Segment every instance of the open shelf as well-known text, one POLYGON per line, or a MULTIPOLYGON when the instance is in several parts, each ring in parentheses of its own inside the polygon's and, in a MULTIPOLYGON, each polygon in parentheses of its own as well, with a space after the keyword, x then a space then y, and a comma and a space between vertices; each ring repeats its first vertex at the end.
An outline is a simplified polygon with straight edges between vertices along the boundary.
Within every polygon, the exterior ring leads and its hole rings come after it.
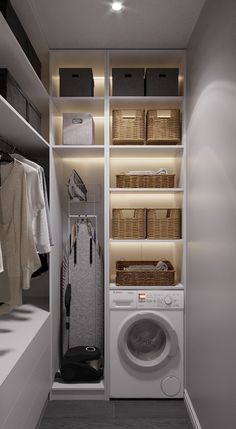
POLYGON ((59 156, 67 158, 102 158, 104 155, 104 146, 100 145, 95 145, 87 146, 83 145, 73 146, 53 145, 55 146, 52 146, 53 149, 59 156))
POLYGON ((16 111, 0 94, 0 122, 1 136, 4 140, 8 141, 13 145, 20 148, 21 151, 25 152, 29 152, 29 151, 33 154, 38 152, 42 153, 43 150, 48 150, 49 146, 48 142, 16 111))
POLYGON ((10 72, 23 91, 29 98, 39 111, 40 111, 42 115, 48 115, 48 106, 49 96, 47 91, 35 71, 24 52, 7 23, 1 12, 0 13, 0 32, 1 36, 0 41, 0 49, 1 67, 8 68, 10 72))
POLYGON ((176 286, 134 286, 119 286, 114 283, 110 283, 110 285, 109 289, 112 290, 167 290, 165 289, 172 290, 183 290, 184 288, 182 284, 180 283, 176 284, 176 286))
POLYGON ((127 96, 109 96, 110 105, 111 109, 125 109, 129 108, 134 109, 132 108, 149 109, 156 109, 160 106, 167 109, 174 108, 181 108, 183 101, 183 96, 161 96, 163 97, 155 96, 139 96, 135 97, 127 96))
POLYGON ((90 113, 96 117, 104 117, 104 97, 51 97, 57 109, 60 114, 64 113, 77 112, 90 113))
POLYGON ((179 243, 183 243, 183 239, 164 239, 160 240, 150 239, 114 239, 110 238, 110 243, 113 244, 129 243, 130 244, 141 244, 146 243, 144 244, 157 243, 175 243, 175 242, 179 243))
POLYGON ((12 311, 11 314, 0 316, 1 329, 0 331, 1 357, 0 380, 0 385, 2 385, 5 380, 14 368, 35 337, 38 332, 50 316, 48 312, 41 309, 33 305, 25 304, 20 307, 12 311))
POLYGON ((152 145, 110 145, 110 156, 113 158, 138 158, 151 157, 149 158, 158 157, 163 157, 170 158, 183 155, 184 146, 182 145, 152 145))
POLYGON ((102 380, 97 383, 66 383, 62 381, 55 381, 53 384, 51 394, 51 399, 59 400, 84 399, 88 399, 92 400, 96 399, 100 400, 104 399, 104 381, 102 380))
POLYGON ((150 193, 179 193, 184 192, 184 189, 182 188, 110 188, 110 193, 116 193, 114 194, 123 193, 127 194, 133 193, 137 194, 150 193))

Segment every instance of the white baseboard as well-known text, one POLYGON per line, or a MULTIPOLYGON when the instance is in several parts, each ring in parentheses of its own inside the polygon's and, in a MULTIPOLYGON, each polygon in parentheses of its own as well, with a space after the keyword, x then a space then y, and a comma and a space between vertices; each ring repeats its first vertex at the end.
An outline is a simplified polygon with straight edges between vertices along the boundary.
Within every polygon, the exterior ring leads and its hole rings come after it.
POLYGON ((184 399, 186 407, 194 429, 202 429, 202 428, 198 419, 197 415, 195 411, 189 395, 188 394, 187 390, 185 388, 184 393, 184 399))

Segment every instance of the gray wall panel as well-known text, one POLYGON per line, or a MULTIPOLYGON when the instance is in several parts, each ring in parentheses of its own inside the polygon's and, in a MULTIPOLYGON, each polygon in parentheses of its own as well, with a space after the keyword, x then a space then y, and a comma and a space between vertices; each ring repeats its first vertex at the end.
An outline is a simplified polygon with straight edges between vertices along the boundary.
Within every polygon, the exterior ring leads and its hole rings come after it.
POLYGON ((207 0, 191 38, 187 51, 187 166, 187 240, 187 275, 186 322, 187 330, 186 387, 203 429, 231 429, 235 427, 236 415, 236 375, 235 371, 236 353, 236 284, 236 169, 235 165, 236 155, 236 6, 235 0, 207 0))

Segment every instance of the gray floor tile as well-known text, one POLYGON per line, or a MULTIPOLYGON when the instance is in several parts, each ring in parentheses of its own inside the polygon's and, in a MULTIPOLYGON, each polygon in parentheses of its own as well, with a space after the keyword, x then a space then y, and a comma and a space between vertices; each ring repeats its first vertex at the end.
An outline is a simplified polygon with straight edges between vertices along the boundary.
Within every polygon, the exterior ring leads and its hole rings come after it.
POLYGON ((186 419, 172 419, 146 418, 132 419, 128 418, 116 419, 117 418, 109 419, 95 419, 87 420, 76 418, 45 418, 41 424, 39 429, 137 429, 141 428, 150 429, 189 429, 188 422, 186 419))
POLYGON ((115 417, 154 417, 171 418, 169 417, 178 418, 187 418, 187 413, 184 402, 183 400, 162 400, 114 400, 115 408, 115 417))
POLYGON ((83 400, 79 401, 68 401, 59 401, 53 400, 55 401, 49 401, 44 416, 45 417, 55 418, 60 417, 69 417, 92 418, 109 418, 114 417, 114 404, 110 401, 103 401, 93 400, 87 401, 83 400))

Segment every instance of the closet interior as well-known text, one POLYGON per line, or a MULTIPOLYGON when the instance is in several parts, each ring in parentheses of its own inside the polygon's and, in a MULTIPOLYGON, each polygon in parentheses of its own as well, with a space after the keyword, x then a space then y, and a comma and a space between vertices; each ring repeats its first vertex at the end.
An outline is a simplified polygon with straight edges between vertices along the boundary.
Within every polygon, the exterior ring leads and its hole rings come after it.
POLYGON ((118 260, 129 260, 131 254, 134 260, 168 259, 175 268, 175 285, 169 288, 183 289, 185 285, 185 113, 184 91, 185 54, 182 50, 51 50, 49 54, 49 80, 43 83, 36 74, 2 16, 0 23, 5 40, 0 45, 1 55, 1 66, 8 68, 16 80, 34 103, 42 115, 42 133, 38 132, 0 95, 0 121, 1 137, 26 156, 36 161, 45 168, 48 184, 53 241, 49 258, 49 272, 42 278, 38 278, 24 297, 25 302, 30 302, 38 309, 46 309, 49 326, 47 348, 51 353, 46 367, 50 372, 49 385, 45 385, 52 399, 88 398, 93 399, 109 399, 109 355, 107 341, 109 334, 109 289, 116 289, 116 265, 118 260), (55 381, 54 377, 60 367, 63 295, 61 273, 63 260, 70 238, 72 225, 78 221, 82 223, 84 219, 96 229, 96 242, 102 254, 103 333, 104 378, 98 383, 80 383, 68 384, 55 381), (113 110, 144 110, 146 115, 148 110, 180 110, 182 119, 181 140, 176 144, 115 144, 112 137, 112 124, 113 110), (113 217, 114 209, 122 210, 129 209, 181 209, 181 237, 171 239, 145 238, 114 238, 113 229, 113 217), (112 86, 112 69, 117 68, 179 68, 178 96, 114 96, 112 86), (94 121, 94 145, 63 145, 63 113, 91 113, 94 121), (94 82, 94 95, 87 97, 68 97, 60 96, 59 68, 92 68, 94 82), (117 187, 117 176, 140 170, 157 171, 164 168, 176 177, 172 188, 117 187), (68 196, 68 182, 74 170, 81 177, 87 189, 87 201, 72 201, 68 196), (18 67, 12 62, 13 55, 18 67), (5 50, 5 43, 10 48, 5 50))

